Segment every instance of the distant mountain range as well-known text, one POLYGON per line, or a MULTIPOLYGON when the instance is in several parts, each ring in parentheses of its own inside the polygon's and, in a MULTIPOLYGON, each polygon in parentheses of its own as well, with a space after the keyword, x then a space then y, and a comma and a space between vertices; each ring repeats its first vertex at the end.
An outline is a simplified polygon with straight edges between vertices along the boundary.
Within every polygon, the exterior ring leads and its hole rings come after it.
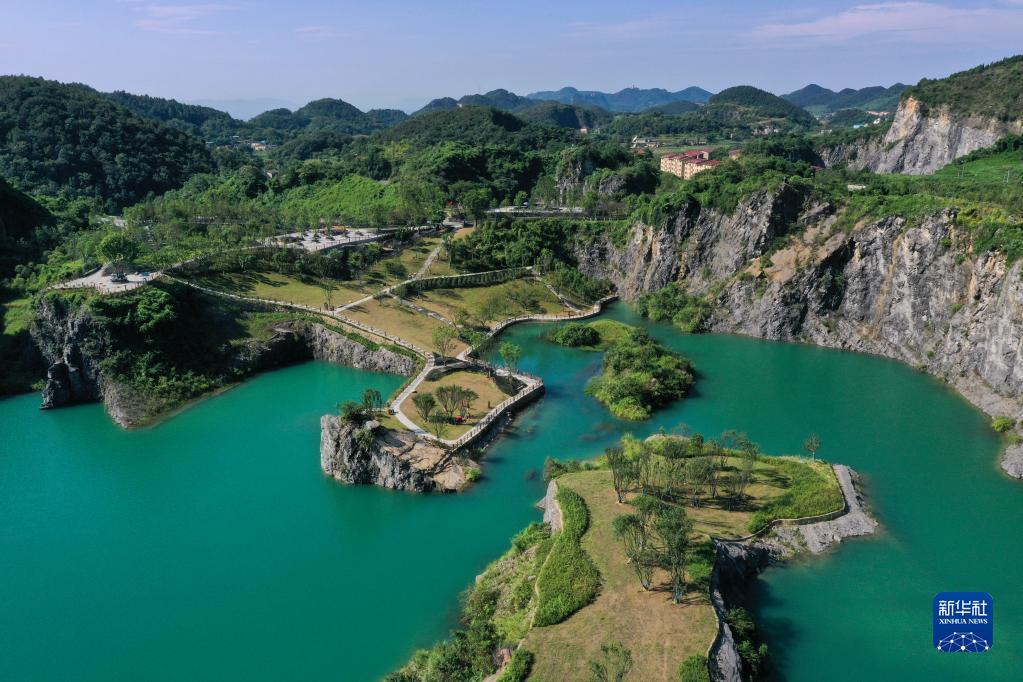
POLYGON ((713 93, 698 87, 693 86, 680 91, 674 92, 659 88, 642 89, 638 88, 627 88, 614 93, 606 93, 598 91, 581 91, 573 87, 565 87, 556 91, 542 91, 529 94, 527 98, 535 100, 554 100, 565 104, 582 105, 596 107, 615 113, 634 113, 680 101, 702 104, 706 103, 713 93))
POLYGON ((837 92, 816 84, 812 84, 781 97, 795 105, 817 114, 834 112, 845 109, 883 110, 893 112, 898 105, 901 94, 908 86, 901 83, 896 83, 890 87, 874 86, 858 89, 846 88, 837 92))

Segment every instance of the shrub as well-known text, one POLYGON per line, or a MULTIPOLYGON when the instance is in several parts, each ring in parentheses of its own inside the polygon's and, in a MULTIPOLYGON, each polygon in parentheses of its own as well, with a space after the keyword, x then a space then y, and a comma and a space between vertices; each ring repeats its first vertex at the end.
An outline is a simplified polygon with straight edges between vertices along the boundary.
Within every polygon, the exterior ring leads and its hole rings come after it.
POLYGON ((992 426, 998 433, 1006 433, 1013 429, 1016 425, 1016 420, 1007 416, 997 416, 992 421, 992 426))
POLYGON ((680 666, 678 672, 679 678, 681 682, 710 682, 710 677, 707 658, 701 655, 692 655, 684 660, 680 666))
POLYGON ((513 538, 512 545, 516 553, 521 553, 530 547, 549 537, 551 533, 547 523, 533 522, 513 538))
POLYGON ((570 347, 591 346, 595 346, 599 344, 601 339, 600 333, 593 327, 584 323, 572 322, 552 331, 549 335, 549 339, 553 342, 560 345, 570 347))
POLYGON ((525 649, 519 648, 513 654, 510 662, 498 678, 498 682, 524 682, 531 671, 535 657, 533 653, 525 649))
POLYGON ((676 283, 671 283, 658 291, 640 296, 636 304, 637 313, 656 321, 670 320, 676 327, 688 333, 696 333, 705 331, 706 322, 711 312, 711 304, 704 298, 688 294, 676 283))
POLYGON ((554 538, 554 542, 537 578, 537 608, 534 619, 534 625, 539 626, 553 625, 562 621, 594 599, 599 589, 600 574, 590 557, 580 545, 581 538, 588 526, 588 512, 582 497, 567 488, 560 488, 557 497, 564 520, 564 530, 554 538))

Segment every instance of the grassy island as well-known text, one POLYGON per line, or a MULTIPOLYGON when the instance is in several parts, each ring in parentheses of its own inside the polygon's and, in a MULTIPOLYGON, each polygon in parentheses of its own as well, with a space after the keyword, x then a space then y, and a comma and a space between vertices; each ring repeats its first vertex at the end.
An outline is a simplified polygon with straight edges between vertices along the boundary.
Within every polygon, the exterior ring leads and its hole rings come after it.
POLYGON ((606 406, 618 418, 635 421, 647 419, 653 410, 685 396, 695 381, 693 367, 688 360, 652 339, 646 331, 618 322, 604 320, 587 324, 571 323, 552 331, 547 338, 560 345, 595 350, 606 349, 602 373, 590 381, 585 391, 606 406))
MULTIPOLYGON (((614 667, 626 655, 632 664, 628 679, 709 680, 704 655, 718 628, 709 593, 714 552, 710 537, 741 537, 774 519, 813 516, 842 508, 841 491, 829 464, 818 460, 765 456, 741 434, 731 433, 716 441, 694 436, 660 435, 644 441, 628 437, 598 460, 561 462, 550 460, 544 473, 558 484, 556 497, 565 529, 553 533, 546 524, 533 523, 513 539, 511 548, 488 568, 464 596, 461 626, 449 640, 417 653, 406 666, 388 678, 391 682, 442 679, 481 679, 499 671, 494 659, 506 661, 497 679, 507 682, 517 680, 576 679, 595 664, 614 667)), ((766 648, 759 644, 751 618, 738 607, 726 612, 747 670, 755 675, 766 666, 766 648)))

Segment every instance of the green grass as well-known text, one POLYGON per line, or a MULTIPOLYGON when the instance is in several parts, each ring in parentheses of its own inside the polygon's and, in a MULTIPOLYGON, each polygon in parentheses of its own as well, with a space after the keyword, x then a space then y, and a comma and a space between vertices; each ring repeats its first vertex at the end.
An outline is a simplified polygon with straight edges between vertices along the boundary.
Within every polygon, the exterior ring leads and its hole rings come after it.
POLYGON ((772 521, 778 519, 792 519, 823 515, 843 508, 844 500, 833 469, 829 464, 819 461, 811 461, 780 458, 761 458, 761 462, 769 464, 779 476, 786 479, 786 490, 781 495, 766 502, 753 516, 749 523, 749 532, 756 532, 767 526, 772 521))
POLYGON ((29 391, 38 386, 45 374, 45 367, 37 351, 29 333, 29 327, 32 317, 32 300, 28 297, 21 297, 0 302, 0 320, 2 324, 0 336, 0 379, 0 395, 4 395, 29 391))
POLYGON ((589 556, 581 546, 580 541, 588 526, 589 517, 585 502, 579 494, 567 488, 560 488, 557 497, 564 519, 564 530, 553 539, 550 551, 537 579, 537 607, 534 619, 534 626, 553 625, 564 620, 594 599, 600 587, 600 573, 589 556))

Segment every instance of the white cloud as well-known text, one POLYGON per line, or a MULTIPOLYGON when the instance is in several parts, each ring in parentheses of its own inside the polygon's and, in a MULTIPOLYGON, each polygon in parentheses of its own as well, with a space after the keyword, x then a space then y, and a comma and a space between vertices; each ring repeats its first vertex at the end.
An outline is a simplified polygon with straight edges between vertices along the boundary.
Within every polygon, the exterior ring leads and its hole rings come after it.
POLYGON ((294 29, 294 33, 298 39, 308 41, 318 41, 327 40, 335 37, 336 33, 332 27, 323 25, 309 25, 299 27, 294 29))
POLYGON ((170 34, 183 35, 211 35, 218 32, 195 24, 200 20, 233 9, 230 5, 218 4, 148 4, 138 8, 144 13, 144 17, 135 21, 135 25, 139 28, 148 31, 170 34))
MULTIPOLYGON (((801 22, 765 24, 754 29, 748 36, 766 41, 824 41, 851 40, 888 34, 901 39, 921 42, 949 44, 1018 35, 1023 29, 1023 10, 1010 7, 985 7, 967 8, 953 7, 936 3, 912 1, 908 2, 888 2, 859 5, 832 15, 801 22)), ((1004 4, 1023 5, 1023 0, 1004 0, 1004 4)))

